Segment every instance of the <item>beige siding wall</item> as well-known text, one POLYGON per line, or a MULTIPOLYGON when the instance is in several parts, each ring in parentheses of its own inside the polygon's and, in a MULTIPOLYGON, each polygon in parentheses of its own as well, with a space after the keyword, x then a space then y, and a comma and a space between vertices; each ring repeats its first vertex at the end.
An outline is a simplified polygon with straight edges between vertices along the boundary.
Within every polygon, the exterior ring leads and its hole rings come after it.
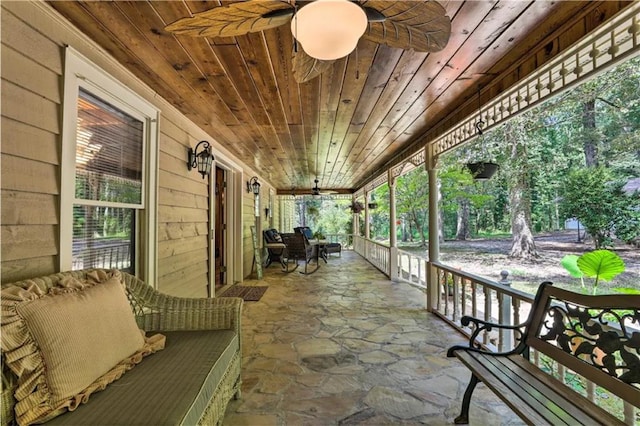
MULTIPOLYGON (((216 157, 222 156, 234 164, 241 164, 209 136, 154 93, 74 30, 68 28, 62 19, 46 5, 20 1, 12 2, 2 1, 2 44, 1 95, 2 108, 1 173, 1 281, 6 282, 57 272, 59 268, 59 253, 61 133, 64 45, 71 46, 161 110, 158 162, 158 289, 171 294, 186 296, 206 296, 208 260, 209 197, 207 181, 194 171, 188 172, 186 168, 186 151, 200 140, 212 140, 216 157)), ((253 255, 249 227, 253 222, 253 198, 243 190, 241 211, 242 223, 242 275, 249 276, 253 255)), ((236 178, 245 181, 253 175, 251 170, 243 170, 236 178)))

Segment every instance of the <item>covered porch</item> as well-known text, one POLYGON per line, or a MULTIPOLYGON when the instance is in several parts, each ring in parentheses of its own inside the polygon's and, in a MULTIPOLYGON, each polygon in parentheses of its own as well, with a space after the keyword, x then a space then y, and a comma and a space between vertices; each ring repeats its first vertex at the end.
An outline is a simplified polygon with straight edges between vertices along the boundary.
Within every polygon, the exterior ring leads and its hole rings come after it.
MULTIPOLYGON (((469 379, 469 371, 454 359, 446 359, 446 348, 465 340, 462 334, 453 332, 449 324, 425 309, 425 291, 407 283, 393 282, 354 251, 345 250, 340 257, 332 257, 313 274, 282 273, 275 264, 265 270, 263 280, 246 280, 245 285, 269 286, 259 302, 245 302, 243 318, 243 395, 241 400, 231 402, 227 410, 224 423, 229 425, 344 424, 450 424, 459 412, 461 398, 469 379)), ((474 424, 520 424, 518 417, 489 390, 481 385, 474 397, 471 409, 474 424)))

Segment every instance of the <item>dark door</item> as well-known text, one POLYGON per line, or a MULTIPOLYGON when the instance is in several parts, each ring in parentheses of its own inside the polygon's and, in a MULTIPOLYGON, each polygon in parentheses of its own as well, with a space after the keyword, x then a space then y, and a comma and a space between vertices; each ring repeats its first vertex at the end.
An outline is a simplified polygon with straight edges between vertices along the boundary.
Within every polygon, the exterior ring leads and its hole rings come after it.
POLYGON ((214 229, 215 235, 215 244, 214 248, 215 258, 215 284, 216 290, 225 284, 226 263, 225 258, 226 212, 226 172, 222 169, 216 166, 215 193, 215 225, 214 229))

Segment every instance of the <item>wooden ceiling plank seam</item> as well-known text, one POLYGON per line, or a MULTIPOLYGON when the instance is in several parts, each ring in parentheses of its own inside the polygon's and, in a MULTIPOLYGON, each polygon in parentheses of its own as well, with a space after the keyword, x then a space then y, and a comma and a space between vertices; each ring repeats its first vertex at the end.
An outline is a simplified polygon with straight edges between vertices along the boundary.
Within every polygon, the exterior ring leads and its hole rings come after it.
POLYGON ((396 99, 401 94, 403 86, 410 81, 426 58, 428 54, 414 51, 403 51, 400 60, 391 73, 391 78, 387 81, 377 102, 372 108, 372 110, 363 127, 357 132, 351 132, 347 134, 347 139, 344 144, 349 148, 345 155, 345 160, 340 169, 334 173, 340 177, 340 182, 344 182, 348 175, 344 168, 350 166, 350 157, 352 152, 357 152, 358 143, 361 139, 363 144, 367 138, 360 138, 362 134, 368 132, 368 129, 373 128, 375 123, 382 120, 387 110, 392 104, 387 100, 396 99))
MULTIPOLYGON (((305 139, 302 142, 304 148, 306 169, 309 173, 304 176, 311 176, 315 165, 312 159, 312 151, 317 146, 319 138, 320 118, 321 91, 322 79, 317 78, 299 85, 301 96, 301 105, 305 139)), ((303 186, 302 179, 300 175, 295 182, 291 182, 293 187, 299 187, 303 186)))
POLYGON ((354 147, 361 148, 354 151, 355 156, 349 166, 361 164, 365 161, 363 155, 366 151, 366 146, 382 132, 385 136, 391 128, 389 121, 398 114, 406 114, 406 109, 402 104, 416 100, 416 93, 422 94, 434 83, 438 76, 456 56, 469 40, 475 39, 475 31, 495 9, 495 5, 491 3, 479 2, 465 2, 453 18, 452 27, 462 29, 451 33, 450 44, 441 51, 429 54, 408 83, 400 88, 400 92, 392 104, 387 108, 384 116, 377 125, 375 129, 369 128, 366 134, 361 134, 354 147), (457 17, 464 22, 455 21, 457 17))
MULTIPOLYGON (((255 87, 258 93, 261 98, 261 102, 265 109, 270 123, 273 127, 282 152, 292 152, 294 148, 288 126, 281 94, 275 77, 274 68, 270 57, 268 54, 268 47, 263 32, 259 33, 252 33, 242 37, 238 37, 239 47, 243 54, 246 59, 247 65, 255 87), (261 69, 256 68, 262 63, 261 69), (263 70, 268 67, 268 71, 263 70), (246 58, 247 53, 250 57, 246 58)), ((295 165, 289 156, 289 164, 295 171, 295 165)))
MULTIPOLYGON (((434 120, 439 121, 439 116, 443 117, 447 115, 449 111, 441 109, 433 112, 433 109, 447 104, 443 98, 444 94, 456 93, 456 98, 460 99, 462 93, 466 93, 465 100, 475 97, 476 90, 471 79, 466 79, 464 75, 472 75, 479 74, 493 76, 502 73, 491 68, 481 73, 480 68, 486 65, 480 65, 481 60, 476 60, 462 73, 460 78, 453 80, 430 105, 426 106, 422 113, 413 112, 419 118, 411 121, 407 126, 405 118, 399 120, 389 134, 393 138, 394 135, 405 139, 400 139, 401 144, 405 144, 405 141, 414 138, 414 131, 411 127, 421 127, 418 119, 422 116, 427 115, 434 117, 434 120), (451 88, 456 84, 460 87, 455 93, 451 88)), ((495 46, 514 40, 510 45, 518 46, 518 38, 507 30, 500 35, 492 44, 495 47, 488 47, 486 51, 496 51, 495 46)), ((542 3, 538 2, 534 2, 526 10, 522 12, 520 16, 527 15, 526 17, 539 16, 530 9, 542 3)), ((484 53, 478 57, 487 62, 489 56, 484 53)), ((411 108, 419 108, 421 101, 417 101, 411 108)), ((550 14, 545 8, 537 11, 545 10, 544 15, 550 14)), ((386 142, 389 142, 389 136, 386 136, 386 142)), ((481 88, 481 82, 476 85, 481 88)), ((490 61, 494 65, 497 61, 490 61)), ((417 133, 422 133, 419 129, 417 133)), ((515 32, 519 31, 516 27, 515 32)), ((374 149, 374 153, 378 152, 374 149)), ((551 3, 544 3, 546 5, 551 3)))
POLYGON ((347 134, 349 127, 352 122, 357 107, 361 102, 367 82, 369 79, 373 62, 379 48, 378 44, 365 40, 361 40, 358 47, 358 54, 352 56, 348 62, 345 77, 349 77, 350 83, 343 85, 337 112, 337 118, 334 124, 333 132, 330 143, 326 148, 326 154, 324 158, 323 171, 323 175, 330 176, 322 183, 327 187, 332 187, 331 176, 347 134), (330 160, 329 156, 332 151, 334 152, 333 156, 330 160), (366 70, 366 72, 360 72, 360 70, 366 70), (355 78, 351 77, 355 74, 355 78))
MULTIPOLYGON (((215 79, 223 82, 217 86, 222 87, 226 94, 230 94, 233 100, 237 98, 242 105, 233 109, 243 112, 242 117, 236 130, 244 132, 247 139, 253 141, 255 150, 259 150, 263 147, 260 141, 266 142, 270 140, 263 137, 263 133, 249 111, 246 104, 239 94, 232 82, 228 77, 229 76, 217 57, 215 51, 205 38, 181 37, 200 42, 207 47, 205 54, 210 54, 210 60, 202 59, 201 63, 215 63, 214 71, 215 79)), ((273 163, 277 163, 278 158, 274 157, 277 155, 272 149, 268 151, 263 151, 266 155, 273 163)), ((250 162, 253 156, 257 151, 249 149, 242 158, 250 162)), ((208 75, 203 76, 209 80, 208 75)), ((165 7, 165 12, 170 11, 165 7)), ((159 2, 165 4, 168 2, 159 2)), ((173 18, 176 18, 175 12, 173 18)))
MULTIPOLYGON (((492 5, 465 4, 468 2, 451 2, 446 5, 447 14, 452 18, 452 28, 460 27, 464 29, 452 32, 449 46, 437 53, 426 54, 420 63, 418 68, 411 71, 409 79, 402 79, 402 83, 397 85, 397 91, 393 91, 386 87, 381 98, 385 100, 379 103, 371 114, 377 118, 368 121, 362 130, 347 157, 356 157, 364 148, 382 122, 402 96, 406 93, 407 86, 416 81, 430 81, 430 68, 441 63, 447 63, 457 51, 456 39, 467 40, 472 36, 472 32, 463 27, 466 22, 457 22, 465 19, 465 14, 461 12, 464 5, 468 15, 476 17, 475 21, 478 21, 477 17, 484 17, 491 9, 492 5), (448 60, 437 60, 442 57, 448 60), (484 8, 478 11, 480 7, 484 8)), ((353 158, 346 166, 351 168, 355 164, 360 164, 353 158)), ((349 171, 341 170, 340 175, 350 175, 349 171)), ((401 79, 396 79, 399 83, 401 79)))
MULTIPOLYGON (((260 134, 259 130, 254 126, 244 126, 234 115, 235 121, 233 124, 229 123, 227 124, 237 135, 244 136, 245 140, 252 141, 255 143, 255 149, 259 149, 260 145, 256 143, 257 138, 260 134)), ((255 154, 261 151, 255 151, 246 146, 240 147, 236 145, 236 149, 240 152, 242 158, 248 160, 259 161, 259 156, 255 154)), ((199 45, 205 43, 209 50, 214 56, 215 63, 219 68, 215 71, 217 76, 221 71, 224 72, 224 69, 215 56, 215 54, 204 38, 191 38, 192 45, 199 45)), ((217 95, 217 91, 215 87, 211 85, 207 76, 203 71, 200 71, 200 75, 202 79, 206 82, 217 95)), ((166 23, 156 9, 152 7, 152 12, 162 20, 162 27, 166 23)), ((198 66, 197 61, 185 51, 185 53, 198 69, 201 70, 198 66)), ((271 157, 272 152, 267 152, 266 154, 268 164, 273 164, 272 160, 267 157, 271 157)), ((176 43, 183 49, 185 48, 176 38, 176 43)), ((233 113, 225 101, 220 98, 232 114, 233 113)), ((129 10, 129 16, 137 10, 129 10)), ((152 28, 154 28, 153 23, 147 23, 152 28)), ((226 87, 234 87, 231 85, 225 84, 226 87)), ((219 111, 219 108, 215 108, 216 111, 219 111)), ((247 107, 243 104, 245 108, 247 107)))
POLYGON ((336 167, 341 168, 347 160, 350 149, 349 143, 353 143, 356 139, 349 136, 357 134, 367 121, 371 115, 374 108, 378 103, 386 85, 399 62, 402 56, 403 51, 399 49, 391 48, 381 44, 378 49, 374 60, 361 93, 367 93, 366 100, 361 94, 344 137, 341 144, 337 148, 336 158, 330 172, 332 179, 327 186, 331 187, 342 184, 338 179, 340 176, 336 171, 336 167), (387 65, 391 63, 396 63, 393 67, 387 65))
POLYGON ((313 147, 314 157, 314 172, 316 178, 320 178, 321 171, 319 161, 321 148, 330 145, 335 123, 335 116, 337 112, 346 72, 348 56, 335 61, 332 67, 320 76, 322 88, 320 93, 319 134, 316 146, 313 147))
POLYGON ((173 37, 165 35, 161 30, 165 24, 148 2, 119 1, 111 3, 138 31, 147 42, 156 51, 159 58, 163 58, 187 81, 194 91, 200 92, 203 96, 218 112, 223 122, 228 125, 238 124, 238 120, 226 104, 218 95, 213 87, 209 86, 205 79, 205 83, 213 94, 207 93, 206 88, 201 89, 197 88, 202 85, 204 75, 201 69, 194 63, 193 59, 180 43, 173 37))
MULTIPOLYGON (((193 37, 173 34, 174 36, 184 49, 192 52, 192 58, 197 67, 202 70, 204 77, 221 99, 226 103, 228 108, 235 114, 239 122, 247 122, 253 119, 244 100, 237 91, 229 79, 224 68, 218 59, 207 39, 203 37, 193 37)), ((155 11, 165 23, 173 21, 185 16, 185 10, 188 12, 187 6, 182 2, 154 1, 151 5, 155 11), (178 5, 182 5, 182 8, 178 9, 178 5)))

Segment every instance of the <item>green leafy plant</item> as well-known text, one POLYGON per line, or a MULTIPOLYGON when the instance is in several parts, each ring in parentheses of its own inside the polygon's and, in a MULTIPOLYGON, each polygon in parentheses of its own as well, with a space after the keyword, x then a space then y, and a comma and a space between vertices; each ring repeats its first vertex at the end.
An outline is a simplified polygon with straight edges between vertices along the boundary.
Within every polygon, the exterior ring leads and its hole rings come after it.
POLYGON ((564 268, 569 272, 572 277, 581 279, 582 288, 586 290, 585 277, 594 279, 591 294, 596 294, 599 280, 610 281, 625 270, 625 265, 623 260, 615 253, 606 249, 601 249, 585 253, 580 256, 574 255, 567 255, 562 258, 561 263, 564 268))

